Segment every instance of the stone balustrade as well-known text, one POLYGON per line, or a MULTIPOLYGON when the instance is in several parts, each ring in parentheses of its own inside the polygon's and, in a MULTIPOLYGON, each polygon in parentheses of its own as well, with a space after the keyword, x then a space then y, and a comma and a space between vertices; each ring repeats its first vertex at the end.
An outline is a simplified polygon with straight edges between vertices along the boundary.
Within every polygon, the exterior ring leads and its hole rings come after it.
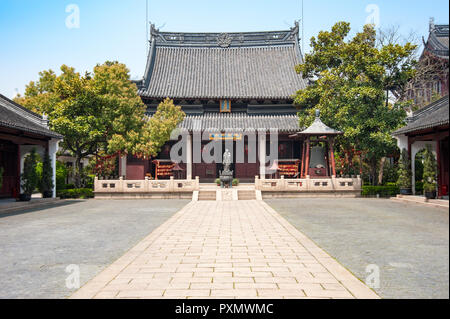
POLYGON ((114 180, 98 179, 96 176, 94 183, 94 192, 96 198, 123 197, 149 197, 153 198, 162 197, 168 197, 166 196, 159 196, 157 195, 179 194, 184 193, 189 195, 186 196, 192 196, 192 192, 199 190, 199 178, 188 180, 176 180, 172 177, 168 180, 151 180, 147 178, 144 180, 124 180, 122 177, 118 180, 114 180))
POLYGON ((260 179, 257 175, 255 178, 255 189, 263 192, 284 193, 291 195, 295 193, 299 194, 304 193, 326 193, 347 194, 353 196, 359 196, 362 188, 362 181, 360 176, 353 178, 338 178, 334 177, 326 178, 311 178, 308 176, 304 179, 286 179, 282 175, 280 179, 260 179))

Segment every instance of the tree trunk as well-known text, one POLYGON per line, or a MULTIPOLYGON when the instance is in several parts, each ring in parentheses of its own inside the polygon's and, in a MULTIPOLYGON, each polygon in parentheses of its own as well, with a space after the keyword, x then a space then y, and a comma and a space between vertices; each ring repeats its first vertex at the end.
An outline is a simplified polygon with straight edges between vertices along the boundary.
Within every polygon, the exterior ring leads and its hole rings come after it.
POLYGON ((382 157, 380 161, 380 165, 378 177, 378 185, 382 185, 383 181, 384 167, 386 161, 386 157, 382 157))
POLYGON ((81 188, 82 186, 81 175, 82 171, 81 162, 82 159, 80 155, 76 155, 75 168, 75 174, 74 179, 76 188, 81 188))
POLYGON ((371 172, 370 176, 371 175, 372 184, 373 186, 377 186, 377 180, 376 176, 377 170, 377 164, 378 164, 376 159, 371 159, 370 162, 371 172))

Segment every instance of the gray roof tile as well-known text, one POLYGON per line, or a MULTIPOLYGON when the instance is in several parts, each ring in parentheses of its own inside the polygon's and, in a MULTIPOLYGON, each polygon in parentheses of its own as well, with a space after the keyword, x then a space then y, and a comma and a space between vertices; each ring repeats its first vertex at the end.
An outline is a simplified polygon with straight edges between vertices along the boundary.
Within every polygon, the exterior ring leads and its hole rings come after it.
POLYGON ((449 99, 448 95, 439 100, 434 102, 427 106, 413 113, 412 117, 408 119, 408 124, 404 127, 398 130, 393 133, 394 135, 398 135, 412 132, 449 124, 449 99))
POLYGON ((54 132, 47 128, 43 123, 42 117, 18 104, 11 100, 0 94, 0 126, 2 126, 23 131, 42 135, 48 137, 59 138, 63 137, 59 134, 54 132))
POLYGON ((211 130, 224 131, 242 131, 246 129, 249 130, 277 130, 281 132, 296 132, 300 129, 297 115, 249 115, 245 113, 206 113, 202 115, 191 115, 186 116, 183 122, 179 126, 180 129, 199 132, 211 130))
POLYGON ((220 34, 201 33, 197 34, 179 33, 155 33, 151 48, 145 77, 140 86, 139 94, 144 97, 155 98, 228 99, 291 99, 295 92, 306 87, 306 82, 293 68, 302 61, 298 42, 298 29, 287 31, 231 34, 227 35, 231 40, 230 45, 225 47, 218 44, 216 39, 220 34))

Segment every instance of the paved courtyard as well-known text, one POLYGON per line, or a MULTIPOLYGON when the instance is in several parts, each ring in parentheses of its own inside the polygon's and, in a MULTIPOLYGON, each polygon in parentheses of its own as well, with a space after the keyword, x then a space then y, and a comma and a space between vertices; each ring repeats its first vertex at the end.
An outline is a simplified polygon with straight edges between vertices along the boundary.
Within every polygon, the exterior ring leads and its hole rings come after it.
POLYGON ((74 264, 80 267, 82 284, 95 276, 184 206, 189 201, 179 200, 168 200, 113 201, 92 200, 88 201, 65 201, 57 205, 53 204, 29 210, 0 215, 0 298, 63 298, 71 295, 74 291, 66 288, 65 280, 69 274, 65 272, 67 265, 74 264))
POLYGON ((379 298, 376 294, 305 236, 291 225, 263 201, 201 201, 190 203, 74 294, 72 298, 331 298, 379 298))
POLYGON ((380 288, 375 290, 382 298, 449 298, 449 210, 429 207, 418 204, 399 203, 383 199, 319 199, 303 198, 305 199, 271 200, 266 201, 291 223, 363 281, 369 274, 365 268, 370 264, 378 265, 380 272, 380 288))

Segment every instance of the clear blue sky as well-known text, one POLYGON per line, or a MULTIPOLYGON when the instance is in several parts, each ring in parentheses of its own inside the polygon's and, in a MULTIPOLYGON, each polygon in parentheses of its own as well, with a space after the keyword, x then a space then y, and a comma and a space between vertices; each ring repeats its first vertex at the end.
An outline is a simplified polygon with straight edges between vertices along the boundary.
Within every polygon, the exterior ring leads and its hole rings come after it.
MULTIPOLYGON (((90 71, 95 64, 110 60, 117 60, 126 64, 131 71, 132 79, 142 78, 146 61, 146 43, 145 0, 72 0, 66 1, 0 0, 0 37, 2 41, 2 48, 0 52, 0 93, 12 98, 18 92, 22 93, 27 83, 38 78, 38 72, 45 69, 51 69, 58 71, 62 64, 73 66, 80 72, 90 71), (80 10, 80 28, 66 28, 66 18, 71 14, 66 12, 66 6, 76 4, 80 10)), ((197 32, 226 32, 276 30, 288 29, 294 21, 301 18, 301 0, 230 0, 226 1, 210 0, 169 0, 163 1, 149 0, 149 19, 164 31, 197 32)), ((343 0, 339 1, 325 0, 320 1, 304 0, 304 51, 308 52, 309 39, 321 30, 328 29, 337 21, 349 21, 354 30, 361 29, 370 13, 366 12, 367 5, 376 4, 379 10, 379 19, 381 28, 399 24, 404 35, 414 31, 419 38, 427 35, 429 18, 434 17, 437 24, 449 24, 449 9, 448 2, 444 0, 421 1, 415 0, 343 0)))

